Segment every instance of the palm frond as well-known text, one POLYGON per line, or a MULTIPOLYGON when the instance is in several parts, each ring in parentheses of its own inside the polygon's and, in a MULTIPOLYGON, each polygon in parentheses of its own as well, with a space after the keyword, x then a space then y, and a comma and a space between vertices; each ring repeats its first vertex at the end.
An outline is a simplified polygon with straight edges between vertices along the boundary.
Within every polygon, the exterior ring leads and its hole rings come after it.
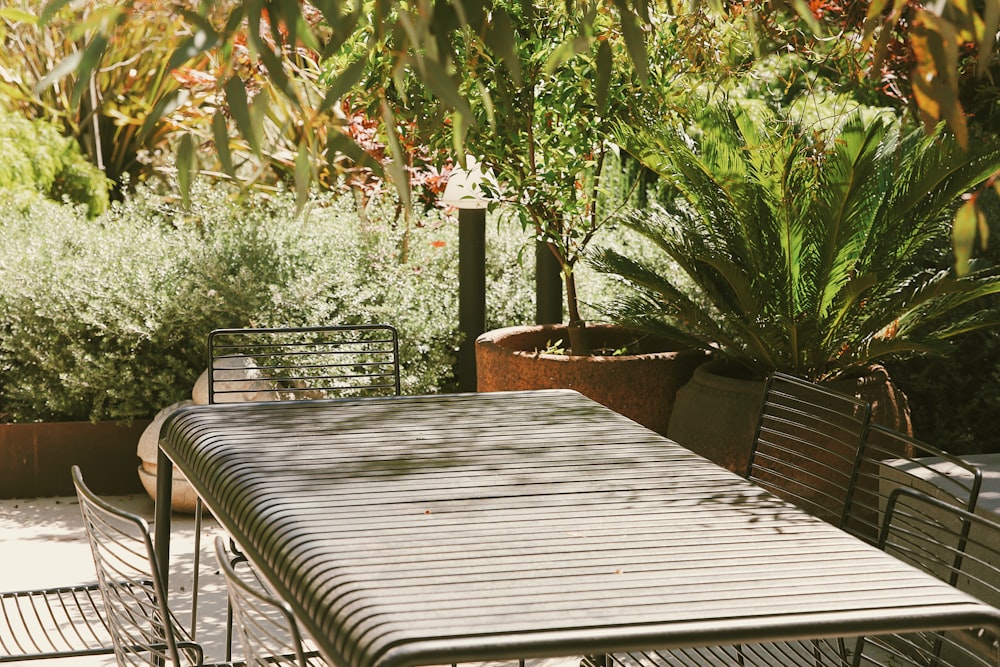
POLYGON ((951 335, 996 324, 1000 317, 989 296, 1000 293, 1000 275, 979 271, 959 280, 940 268, 948 265, 948 223, 958 198, 1000 168, 1000 146, 989 146, 965 155, 944 132, 929 138, 901 132, 899 120, 850 115, 822 136, 796 135, 779 119, 761 119, 739 109, 717 104, 695 110, 685 122, 640 129, 618 126, 621 145, 668 184, 662 208, 628 221, 672 261, 650 264, 604 254, 597 264, 599 270, 620 275, 636 288, 637 295, 617 304, 617 315, 720 352, 763 375, 777 369, 816 379, 838 376, 887 356, 939 352, 951 335), (661 271, 666 264, 685 273, 683 281, 661 271))

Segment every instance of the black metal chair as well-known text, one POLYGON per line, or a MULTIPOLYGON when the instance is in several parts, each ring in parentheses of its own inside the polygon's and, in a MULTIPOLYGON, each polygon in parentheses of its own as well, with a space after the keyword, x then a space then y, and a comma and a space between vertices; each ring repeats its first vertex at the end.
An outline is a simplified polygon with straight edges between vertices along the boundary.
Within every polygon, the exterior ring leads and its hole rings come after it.
POLYGON ((382 324, 293 328, 245 329, 219 329, 209 334, 209 403, 262 400, 292 400, 362 396, 400 395, 400 374, 397 332, 392 326, 382 324))
POLYGON ((215 555, 221 571, 226 581, 228 595, 236 626, 238 630, 247 665, 289 665, 295 667, 318 667, 326 664, 315 650, 307 649, 297 622, 288 604, 270 593, 251 567, 241 567, 238 572, 233 563, 240 558, 229 553, 221 536, 215 538, 215 555))
POLYGON ((968 511, 975 511, 983 481, 981 470, 975 465, 927 443, 884 426, 871 424, 865 429, 855 463, 852 481, 839 525, 845 530, 873 544, 877 544, 880 528, 883 524, 888 498, 895 489, 901 486, 916 488, 943 501, 968 511))
MULTIPOLYGON (((958 507, 954 503, 931 497, 915 489, 900 487, 891 492, 886 503, 886 517, 881 530, 879 544, 888 553, 986 602, 1000 607, 1000 522, 958 507)), ((956 631, 866 637, 858 642, 855 664, 884 666, 907 665, 949 667, 1000 666, 1000 636, 986 628, 956 631)))
POLYGON ((85 484, 79 466, 73 466, 72 474, 97 572, 99 587, 118 665, 204 665, 204 653, 201 646, 192 640, 169 609, 152 542, 149 526, 145 519, 109 504, 94 494, 85 484))
POLYGON ((871 406, 863 400, 834 391, 821 385, 780 373, 774 373, 767 379, 746 477, 750 480, 813 515, 839 525, 853 484, 853 474, 863 435, 871 420, 871 406))
POLYGON ((114 649, 109 629, 103 615, 98 583, 0 593, 0 662, 17 662, 42 659, 79 657, 114 653, 114 649))

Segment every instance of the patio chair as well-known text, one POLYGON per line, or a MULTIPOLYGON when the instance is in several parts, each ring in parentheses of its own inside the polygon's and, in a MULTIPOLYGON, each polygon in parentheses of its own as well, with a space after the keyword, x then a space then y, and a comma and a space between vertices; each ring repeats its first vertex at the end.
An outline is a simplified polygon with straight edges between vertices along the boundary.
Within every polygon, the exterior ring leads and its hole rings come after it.
MULTIPOLYGON (((983 475, 976 467, 927 444, 883 426, 870 424, 871 407, 864 401, 791 376, 775 373, 767 380, 747 474, 748 479, 819 518, 839 526, 874 545, 878 544, 880 520, 884 516, 891 491, 902 486, 926 486, 935 480, 935 494, 953 507, 975 510, 983 475)), ((716 646, 685 650, 614 654, 586 658, 584 663, 620 667, 684 665, 787 665, 842 666, 856 664, 854 654, 847 649, 853 640, 827 639, 796 642, 716 646)))
POLYGON ((109 654, 114 652, 111 635, 101 609, 100 593, 97 582, 89 584, 0 593, 0 662, 16 662, 41 659, 64 658, 109 654))
POLYGON ((320 666, 326 664, 316 651, 306 649, 303 637, 293 614, 287 603, 270 594, 251 567, 242 567, 239 572, 233 567, 233 557, 228 553, 222 536, 216 536, 215 543, 216 558, 225 580, 236 627, 239 633, 247 665, 288 665, 296 667, 320 666))
MULTIPOLYGON (((398 334, 393 326, 381 324, 285 328, 244 328, 218 329, 210 332, 208 342, 208 400, 209 404, 270 400, 306 400, 397 395, 401 393, 398 334)), ((197 619, 197 592, 199 584, 200 540, 203 508, 199 497, 195 510, 195 573, 192 618, 197 619)), ((232 621, 230 608, 227 635, 231 648, 232 621)))
MULTIPOLYGON (((882 527, 879 543, 886 552, 994 606, 1000 606, 1000 522, 963 509, 950 502, 931 497, 915 489, 902 487, 894 489, 887 500, 885 520, 882 527)), ((1000 636, 986 629, 866 637, 858 641, 856 664, 888 667, 898 665, 933 665, 937 667, 995 666, 1000 664, 1000 636)))
POLYGON ((900 486, 918 486, 944 500, 971 511, 975 509, 983 476, 977 467, 931 445, 887 427, 871 423, 871 408, 864 400, 836 392, 817 384, 775 372, 769 379, 760 410, 757 430, 750 457, 747 478, 813 515, 840 527, 872 544, 876 544, 886 501, 893 488, 900 486))
POLYGON ((943 501, 971 512, 975 512, 983 480, 982 471, 973 464, 910 436, 881 425, 869 424, 862 434, 861 445, 855 463, 853 477, 839 525, 845 530, 873 544, 877 544, 880 528, 883 524, 888 499, 894 490, 902 486, 916 488, 943 501))
POLYGON ((389 325, 351 325, 298 328, 224 329, 212 331, 209 336, 209 403, 262 400, 292 400, 365 396, 399 395, 400 387, 397 331, 389 325))
POLYGON ((204 665, 204 653, 201 646, 192 640, 169 609, 147 522, 143 518, 113 506, 96 496, 85 484, 79 466, 73 466, 72 474, 97 572, 99 587, 118 665, 204 665))
POLYGON ((818 384, 780 373, 774 373, 767 379, 746 476, 750 480, 813 515, 839 525, 852 487, 855 466, 863 435, 871 419, 871 407, 863 400, 837 392, 818 384))

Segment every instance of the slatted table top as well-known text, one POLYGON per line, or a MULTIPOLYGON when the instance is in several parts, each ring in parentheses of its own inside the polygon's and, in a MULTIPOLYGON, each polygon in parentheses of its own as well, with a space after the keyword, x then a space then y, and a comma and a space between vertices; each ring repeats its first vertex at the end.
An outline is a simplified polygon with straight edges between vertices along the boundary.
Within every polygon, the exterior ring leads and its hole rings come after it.
POLYGON ((573 391, 552 391, 202 406, 178 411, 163 425, 161 448, 187 476, 210 508, 293 607, 328 659, 345 667, 438 664, 466 661, 797 638, 996 623, 996 611, 801 512, 742 479, 573 391))

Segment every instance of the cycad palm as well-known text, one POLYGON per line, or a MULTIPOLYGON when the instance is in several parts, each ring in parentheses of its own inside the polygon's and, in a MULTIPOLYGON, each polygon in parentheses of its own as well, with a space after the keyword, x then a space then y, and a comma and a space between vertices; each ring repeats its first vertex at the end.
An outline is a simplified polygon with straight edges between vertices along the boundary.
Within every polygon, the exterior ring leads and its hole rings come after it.
POLYGON ((635 217, 628 223, 654 242, 686 275, 680 282, 661 270, 662 263, 637 261, 605 248, 593 260, 600 270, 618 275, 637 288, 611 308, 613 318, 646 328, 686 346, 713 349, 759 376, 778 370, 817 380, 836 378, 890 355, 932 351, 945 339, 968 329, 997 324, 1000 318, 980 297, 1000 291, 1000 272, 974 266, 960 279, 948 267, 946 235, 959 198, 1000 168, 1000 145, 965 154, 948 135, 900 134, 898 121, 850 116, 819 139, 796 134, 771 117, 759 117, 725 106, 707 108, 699 118, 699 136, 669 125, 648 132, 620 127, 621 145, 665 180, 674 196, 655 214, 635 217))

